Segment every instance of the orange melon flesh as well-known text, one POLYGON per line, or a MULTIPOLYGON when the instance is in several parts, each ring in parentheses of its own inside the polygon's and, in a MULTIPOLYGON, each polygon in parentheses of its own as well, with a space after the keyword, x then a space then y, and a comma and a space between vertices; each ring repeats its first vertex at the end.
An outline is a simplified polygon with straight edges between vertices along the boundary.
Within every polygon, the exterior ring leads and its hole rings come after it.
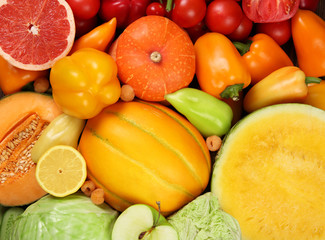
POLYGON ((278 240, 299 239, 325 239, 325 120, 325 111, 303 104, 282 104, 264 108, 252 113, 238 123, 229 133, 217 157, 211 182, 211 191, 218 196, 221 208, 237 219, 240 225, 244 240, 268 240, 274 239, 278 240))
POLYGON ((35 169, 36 165, 31 158, 31 150, 41 133, 52 120, 57 116, 62 113, 50 96, 31 92, 21 92, 6 96, 0 102, 0 192, 0 205, 11 206, 25 205, 35 201, 47 193, 39 186, 35 176, 35 169))

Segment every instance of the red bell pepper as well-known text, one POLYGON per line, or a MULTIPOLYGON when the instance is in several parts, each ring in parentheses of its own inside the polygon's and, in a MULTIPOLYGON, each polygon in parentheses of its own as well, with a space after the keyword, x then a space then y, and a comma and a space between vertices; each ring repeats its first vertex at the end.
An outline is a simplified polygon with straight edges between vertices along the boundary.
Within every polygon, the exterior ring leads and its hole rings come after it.
POLYGON ((151 0, 101 0, 101 4, 100 8, 99 13, 100 18, 106 21, 108 21, 115 17, 116 17, 117 23, 117 28, 124 28, 137 19, 145 15, 147 6, 151 3, 151 0))

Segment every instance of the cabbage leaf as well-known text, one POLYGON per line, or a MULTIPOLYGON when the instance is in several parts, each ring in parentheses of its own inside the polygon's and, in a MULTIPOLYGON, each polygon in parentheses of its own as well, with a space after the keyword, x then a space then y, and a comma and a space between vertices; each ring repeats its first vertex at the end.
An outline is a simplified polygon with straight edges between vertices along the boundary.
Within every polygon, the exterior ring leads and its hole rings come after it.
POLYGON ((208 192, 193 200, 168 218, 169 223, 171 223, 179 234, 179 240, 234 240, 241 239, 241 232, 239 224, 237 220, 227 213, 223 211, 220 207, 217 197, 210 192, 208 192))
POLYGON ((30 240, 32 239, 43 240, 110 240, 112 228, 117 218, 118 213, 105 203, 98 205, 93 204, 89 197, 86 196, 82 193, 79 192, 62 198, 60 198, 49 195, 43 197, 34 203, 28 206, 22 214, 15 220, 11 235, 10 240, 30 240))

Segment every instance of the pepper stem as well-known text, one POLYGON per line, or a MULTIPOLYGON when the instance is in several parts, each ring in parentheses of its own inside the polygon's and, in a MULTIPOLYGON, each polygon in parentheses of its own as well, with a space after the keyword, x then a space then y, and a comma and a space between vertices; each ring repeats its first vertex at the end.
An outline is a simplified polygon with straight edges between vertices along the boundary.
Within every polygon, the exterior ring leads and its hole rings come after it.
POLYGON ((249 40, 245 43, 239 42, 233 42, 234 45, 241 55, 242 56, 250 50, 250 45, 251 47, 252 42, 253 41, 249 40))
POLYGON ((161 54, 157 51, 155 51, 151 53, 150 56, 151 61, 155 62, 153 63, 158 63, 160 62, 162 58, 161 54))
POLYGON ((241 84, 236 84, 228 86, 225 89, 220 95, 223 98, 230 98, 234 100, 234 101, 238 101, 239 99, 239 92, 243 89, 244 85, 243 83, 241 84))
POLYGON ((167 0, 166 6, 166 10, 168 14, 172 9, 173 0, 167 0))
POLYGON ((313 77, 307 77, 305 78, 305 82, 308 86, 309 83, 318 83, 318 84, 323 80, 321 78, 313 77))

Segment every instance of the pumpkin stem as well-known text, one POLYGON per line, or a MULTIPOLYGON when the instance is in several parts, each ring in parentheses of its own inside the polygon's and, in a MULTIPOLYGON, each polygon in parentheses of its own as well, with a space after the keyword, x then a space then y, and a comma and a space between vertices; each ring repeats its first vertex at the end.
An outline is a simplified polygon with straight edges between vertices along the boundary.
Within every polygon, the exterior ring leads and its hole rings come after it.
POLYGON ((160 53, 157 51, 155 51, 150 54, 150 59, 155 63, 159 63, 161 61, 162 57, 160 53))

